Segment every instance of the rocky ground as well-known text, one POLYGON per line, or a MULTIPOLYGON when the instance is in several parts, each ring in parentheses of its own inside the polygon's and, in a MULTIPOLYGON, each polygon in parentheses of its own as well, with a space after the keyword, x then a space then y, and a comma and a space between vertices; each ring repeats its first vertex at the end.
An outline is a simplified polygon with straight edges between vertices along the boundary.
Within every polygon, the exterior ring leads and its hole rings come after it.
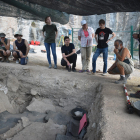
MULTIPOLYGON (((86 73, 78 73, 68 72, 64 68, 60 66, 60 62, 61 58, 60 48, 57 48, 58 64, 58 69, 48 69, 48 66, 45 53, 41 53, 40 50, 44 47, 35 46, 35 53, 29 55, 29 62, 27 66, 22 66, 19 64, 15 64, 15 62, 7 63, 1 63, 0 68, 0 82, 1 86, 0 91, 0 139, 15 140, 55 140, 56 134, 64 135, 66 131, 66 125, 68 121, 72 119, 70 113, 71 109, 75 108, 77 106, 81 106, 88 111, 89 125, 84 140, 99 140, 103 135, 102 139, 109 140, 122 140, 126 139, 131 140, 139 140, 140 136, 139 131, 140 127, 138 122, 140 118, 137 114, 128 114, 126 108, 126 103, 124 90, 122 85, 117 85, 113 83, 120 77, 118 76, 108 75, 104 77, 99 72, 94 76, 89 75, 86 73)), ((140 80, 140 73, 139 69, 135 69, 134 73, 131 75, 131 79, 128 80, 127 89, 129 94, 134 93, 138 90, 140 90, 137 86, 140 80)), ((103 63, 101 57, 97 61, 97 70, 102 71, 103 63)), ((77 65, 77 70, 81 68, 80 56, 78 56, 77 65)), ((108 63, 108 67, 110 67, 114 61, 110 56, 108 63)))

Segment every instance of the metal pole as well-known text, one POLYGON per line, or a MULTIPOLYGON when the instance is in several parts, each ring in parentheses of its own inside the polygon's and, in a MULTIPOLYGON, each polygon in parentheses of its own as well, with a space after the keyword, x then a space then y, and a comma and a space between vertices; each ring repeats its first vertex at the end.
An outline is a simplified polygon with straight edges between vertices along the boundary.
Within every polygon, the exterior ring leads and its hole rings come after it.
POLYGON ((73 27, 72 29, 72 44, 73 42, 73 27))
POLYGON ((139 51, 138 49, 139 53, 139 69, 140 67, 140 25, 139 28, 139 51))
POLYGON ((133 59, 133 26, 131 26, 131 55, 133 59))

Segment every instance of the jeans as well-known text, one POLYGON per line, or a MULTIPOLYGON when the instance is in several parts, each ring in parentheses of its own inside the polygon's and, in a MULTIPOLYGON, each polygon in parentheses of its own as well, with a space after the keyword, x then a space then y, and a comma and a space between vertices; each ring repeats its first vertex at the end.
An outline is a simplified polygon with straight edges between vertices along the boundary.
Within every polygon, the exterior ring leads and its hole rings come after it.
POLYGON ((57 65, 57 61, 56 48, 56 44, 54 43, 44 43, 45 47, 46 47, 47 55, 48 63, 51 64, 50 50, 50 46, 52 51, 54 62, 54 64, 57 65))
MULTIPOLYGON (((68 57, 67 56, 67 60, 70 62, 68 63, 73 63, 72 68, 74 69, 76 66, 77 54, 76 53, 68 57)), ((61 63, 62 66, 67 66, 67 62, 62 58, 61 63)))
POLYGON ((104 48, 97 48, 97 49, 94 55, 93 56, 92 61, 93 73, 97 72, 96 71, 96 61, 98 57, 102 52, 103 54, 103 58, 104 64, 103 73, 107 73, 107 65, 108 51, 108 47, 104 48))

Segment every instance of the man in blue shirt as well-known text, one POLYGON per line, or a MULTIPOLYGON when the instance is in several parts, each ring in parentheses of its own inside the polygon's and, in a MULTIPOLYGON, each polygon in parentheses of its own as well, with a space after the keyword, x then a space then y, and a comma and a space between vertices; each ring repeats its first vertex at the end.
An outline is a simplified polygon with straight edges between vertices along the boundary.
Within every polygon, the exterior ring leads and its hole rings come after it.
POLYGON ((71 70, 71 63, 73 63, 72 67, 72 71, 75 72, 76 72, 76 68, 75 70, 76 64, 77 56, 74 45, 73 43, 70 43, 70 40, 68 36, 65 36, 64 39, 65 46, 64 44, 61 49, 62 55, 63 59, 62 57, 61 64, 62 66, 66 66, 66 67, 70 73, 71 70))

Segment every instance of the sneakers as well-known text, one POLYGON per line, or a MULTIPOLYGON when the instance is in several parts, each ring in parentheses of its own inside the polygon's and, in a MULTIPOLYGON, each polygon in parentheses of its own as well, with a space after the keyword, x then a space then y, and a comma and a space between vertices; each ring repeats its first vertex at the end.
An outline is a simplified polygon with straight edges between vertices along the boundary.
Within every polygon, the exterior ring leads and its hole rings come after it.
POLYGON ((95 75, 97 73, 93 73, 93 71, 92 71, 87 74, 91 75, 95 75))
POLYGON ((79 73, 87 72, 86 71, 86 70, 80 70, 79 73))
POLYGON ((4 62, 5 60, 5 58, 2 58, 1 62, 4 62))
POLYGON ((57 65, 54 65, 54 69, 57 69, 57 65))
POLYGON ((7 57, 6 62, 9 63, 10 63, 10 61, 7 57))
POLYGON ((130 76, 130 74, 126 74, 128 75, 125 75, 125 79, 127 82, 127 80, 130 76))
POLYGON ((117 84, 126 84, 126 80, 125 77, 121 76, 120 75, 120 79, 117 81, 114 82, 117 84))
POLYGON ((50 65, 49 63, 49 69, 53 68, 52 67, 51 63, 50 65))
POLYGON ((107 74, 108 73, 103 73, 102 76, 106 76, 107 74))
POLYGON ((16 64, 19 64, 19 59, 17 59, 16 62, 16 64))

